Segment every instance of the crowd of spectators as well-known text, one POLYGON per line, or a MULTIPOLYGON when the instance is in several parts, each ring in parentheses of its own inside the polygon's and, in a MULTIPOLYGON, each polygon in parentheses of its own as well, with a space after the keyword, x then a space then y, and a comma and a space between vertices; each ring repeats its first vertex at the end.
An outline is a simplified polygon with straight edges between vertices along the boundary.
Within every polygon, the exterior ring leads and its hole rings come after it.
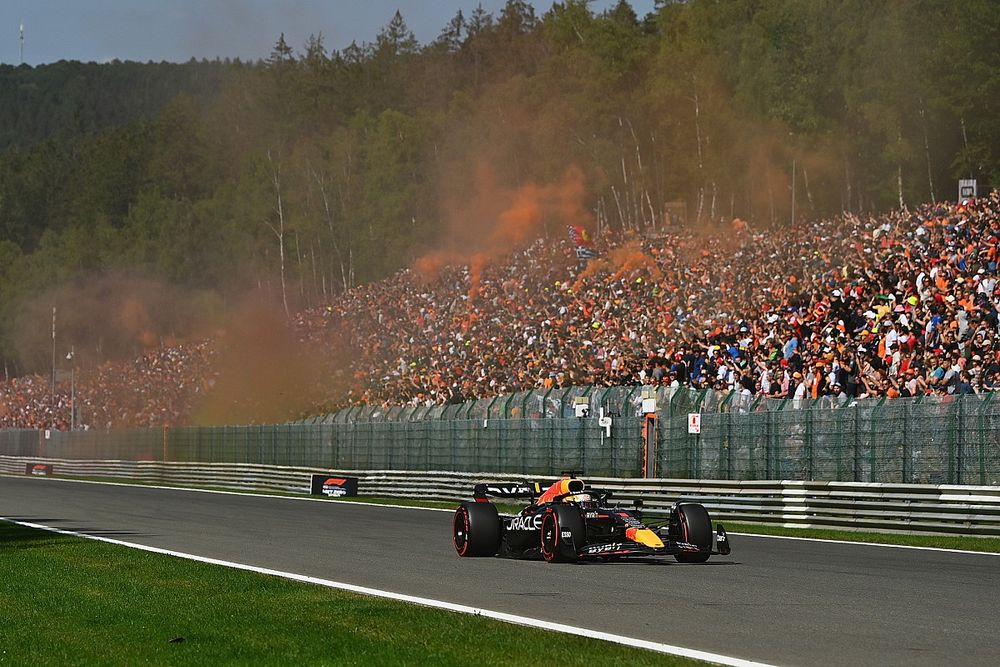
POLYGON ((1000 240, 1000 198, 997 193, 970 202, 930 204, 877 216, 848 214, 783 230, 757 229, 738 220, 718 234, 695 234, 673 229, 654 237, 597 239, 601 258, 581 267, 570 240, 539 242, 488 268, 472 293, 466 268, 453 267, 431 282, 411 270, 351 292, 336 303, 304 319, 314 323, 319 312, 328 326, 348 331, 360 355, 349 400, 353 403, 443 403, 551 386, 647 384, 680 385, 802 401, 822 397, 891 397, 982 392, 1000 388, 1000 293, 997 282, 1000 240))
POLYGON ((85 365, 71 373, 59 372, 54 388, 50 377, 27 375, 0 382, 0 428, 102 429, 175 425, 189 423, 195 403, 210 387, 214 380, 212 344, 207 340, 198 343, 166 346, 125 362, 107 362, 95 367, 85 365))
MULTIPOLYGON (((707 234, 676 228, 645 235, 605 235, 595 240, 596 257, 581 263, 570 238, 541 240, 490 264, 472 281, 468 266, 449 266, 433 277, 406 269, 387 279, 350 290, 330 304, 297 312, 293 323, 300 339, 314 343, 335 338, 350 349, 349 384, 329 404, 442 404, 526 390, 577 385, 679 385, 801 401, 823 397, 895 397, 986 392, 1000 388, 1000 194, 969 201, 930 204, 880 215, 849 214, 781 229, 760 229, 739 220, 707 234)), ((165 348, 126 364, 109 364, 77 379, 78 423, 101 428, 185 423, 195 400, 212 384, 212 342, 165 348)), ((0 426, 69 426, 68 387, 61 381, 53 402, 48 378, 24 377, 0 383, 0 426)))
POLYGON ((13 428, 55 428, 64 431, 71 426, 71 410, 72 388, 66 392, 53 392, 51 380, 37 375, 25 375, 0 383, 0 427, 13 428))

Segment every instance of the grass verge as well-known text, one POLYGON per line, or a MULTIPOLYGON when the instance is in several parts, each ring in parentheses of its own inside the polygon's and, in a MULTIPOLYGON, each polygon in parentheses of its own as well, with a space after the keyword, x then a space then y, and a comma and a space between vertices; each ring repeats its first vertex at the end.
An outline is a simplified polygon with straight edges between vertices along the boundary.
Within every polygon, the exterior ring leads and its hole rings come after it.
POLYGON ((289 580, 125 548, 0 522, 0 619, 0 664, 62 665, 69 664, 108 664, 207 665, 230 664, 276 665, 297 664, 376 665, 419 664, 456 665, 516 663, 546 665, 577 661, 637 665, 697 665, 703 663, 604 642, 517 626, 486 619, 328 589, 289 580))

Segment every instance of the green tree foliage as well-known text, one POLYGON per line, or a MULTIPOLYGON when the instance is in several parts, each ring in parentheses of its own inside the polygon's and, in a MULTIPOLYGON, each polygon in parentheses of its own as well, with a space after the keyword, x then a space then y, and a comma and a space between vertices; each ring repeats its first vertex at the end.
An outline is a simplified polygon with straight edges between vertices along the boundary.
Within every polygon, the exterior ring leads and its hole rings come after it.
POLYGON ((636 229, 665 222, 666 202, 684 201, 690 224, 717 223, 738 215, 760 225, 789 223, 794 197, 797 218, 885 208, 954 196, 956 177, 978 177, 981 186, 1000 185, 1000 20, 992 1, 899 0, 882 4, 856 0, 713 0, 661 1, 651 15, 639 18, 626 0, 596 14, 586 0, 561 0, 541 14, 526 0, 508 0, 494 16, 481 7, 455 14, 432 43, 421 46, 398 11, 372 39, 331 51, 319 30, 300 46, 278 35, 269 57, 259 62, 59 63, 32 68, 0 66, 0 355, 11 359, 17 314, 47 289, 96 274, 142 275, 179 288, 230 295, 248 288, 264 288, 298 306, 328 301, 360 281, 375 280, 409 264, 427 249, 448 245, 454 217, 474 195, 484 166, 503 189, 558 181, 570 166, 579 167, 588 182, 586 208, 596 211, 602 226, 636 229))
POLYGON ((13 146, 30 146, 53 137, 99 132, 145 119, 159 112, 178 94, 184 92, 196 98, 210 98, 217 94, 233 72, 242 68, 238 61, 192 61, 183 64, 161 63, 112 62, 105 64, 64 61, 36 67, 0 65, 0 150, 13 146))

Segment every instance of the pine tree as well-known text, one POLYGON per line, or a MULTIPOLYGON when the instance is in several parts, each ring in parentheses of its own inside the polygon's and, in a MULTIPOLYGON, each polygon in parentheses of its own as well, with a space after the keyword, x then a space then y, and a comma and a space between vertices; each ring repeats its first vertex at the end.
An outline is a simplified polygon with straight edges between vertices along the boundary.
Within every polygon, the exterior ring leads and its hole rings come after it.
POLYGON ((446 52, 451 53, 457 52, 461 48, 463 41, 463 35, 467 29, 466 21, 460 9, 455 16, 450 20, 434 43, 446 52))
POLYGON ((379 32, 376 41, 376 50, 378 55, 391 57, 412 55, 417 53, 419 49, 419 44, 413 33, 408 27, 399 10, 397 10, 389 24, 379 32))
POLYGON ((293 49, 286 43, 283 31, 279 37, 272 50, 267 62, 272 67, 281 67, 294 63, 293 49))

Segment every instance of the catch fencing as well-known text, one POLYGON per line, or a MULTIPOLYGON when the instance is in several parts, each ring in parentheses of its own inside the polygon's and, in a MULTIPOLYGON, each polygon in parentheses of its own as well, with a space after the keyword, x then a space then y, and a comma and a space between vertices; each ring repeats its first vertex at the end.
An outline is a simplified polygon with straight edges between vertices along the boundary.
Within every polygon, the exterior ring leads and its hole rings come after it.
POLYGON ((805 401, 763 399, 742 394, 658 387, 577 387, 520 393, 454 405, 383 408, 357 407, 295 423, 276 425, 167 428, 120 431, 0 431, 0 455, 71 459, 252 464, 346 470, 402 470, 551 475, 570 470, 592 477, 627 478, 646 477, 715 480, 785 480, 895 483, 1000 485, 1000 405, 992 394, 894 399, 839 400, 828 398, 805 401), (691 413, 699 416, 700 433, 688 427, 691 413))

